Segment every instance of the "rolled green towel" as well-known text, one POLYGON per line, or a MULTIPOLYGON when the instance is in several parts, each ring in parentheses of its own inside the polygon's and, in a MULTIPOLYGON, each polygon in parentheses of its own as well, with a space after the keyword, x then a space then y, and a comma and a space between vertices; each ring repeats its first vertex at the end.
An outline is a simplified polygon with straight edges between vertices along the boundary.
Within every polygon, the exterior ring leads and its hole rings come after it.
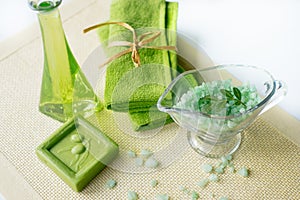
MULTIPOLYGON (((151 109, 151 111, 141 112, 131 112, 130 110, 130 117, 132 124, 133 129, 136 131, 144 131, 153 129, 169 123, 173 122, 172 118, 167 114, 159 111, 156 109, 151 109)), ((166 2, 166 27, 170 34, 168 35, 167 36, 168 45, 172 45, 176 44, 176 37, 177 21, 178 3, 174 2, 166 2)), ((178 66, 177 65, 177 57, 176 53, 172 52, 169 52, 169 58, 171 69, 171 74, 172 78, 175 78, 178 74, 179 73, 184 71, 182 67, 178 66)))
POLYGON ((171 122, 173 122, 172 118, 166 113, 161 112, 157 110, 158 111, 140 112, 130 113, 131 124, 134 131, 142 131, 151 130, 162 126, 171 122))
MULTIPOLYGON (((152 107, 154 108, 150 108, 148 112, 133 112, 129 111, 129 115, 131 120, 132 126, 135 131, 144 131, 154 129, 158 127, 160 127, 166 124, 173 122, 172 118, 168 114, 161 112, 157 110, 157 107, 152 107)), ((190 64, 185 60, 181 57, 177 57, 178 61, 177 67, 177 71, 172 71, 174 76, 178 76, 179 74, 184 72, 186 68, 190 66, 190 64)), ((191 76, 186 76, 185 82, 184 83, 194 87, 198 85, 198 81, 204 81, 204 79, 200 80, 196 80, 195 77, 191 76)), ((172 102, 163 102, 166 103, 172 105, 172 102)), ((174 97, 173 100, 175 99, 174 97)))
MULTIPOLYGON (((107 108, 117 111, 126 112, 128 111, 135 112, 147 111, 151 107, 156 104, 158 99, 172 79, 170 67, 176 68, 176 59, 170 60, 169 52, 164 50, 149 49, 143 48, 138 50, 140 57, 142 66, 144 73, 142 76, 134 76, 134 70, 137 70, 134 65, 131 59, 131 52, 114 60, 108 64, 106 72, 106 78, 104 96, 105 103, 107 108), (131 90, 133 83, 146 82, 146 83, 155 80, 160 84, 146 84, 142 85, 133 92, 131 90), (155 63, 167 67, 161 67, 156 70, 143 66, 150 63, 155 63), (130 79, 124 81, 125 73, 130 79), (130 90, 131 94, 128 94, 130 90)), ((147 27, 153 27, 156 31, 160 29, 163 31, 166 29, 168 24, 175 24, 169 22, 168 17, 169 16, 166 2, 163 0, 142 1, 138 0, 113 0, 110 10, 110 21, 114 21, 125 22, 131 25, 135 29, 147 27)), ((122 40, 132 41, 132 34, 124 34, 125 29, 123 27, 116 25, 111 25, 100 29, 99 34, 101 41, 105 43, 109 38, 113 38, 118 35, 122 34, 122 36, 126 35, 122 40)), ((109 56, 113 56, 126 48, 122 47, 113 47, 108 49, 109 56)), ((155 40, 155 44, 160 44, 165 47, 168 44, 167 37, 159 37, 155 40)), ((175 12, 171 14, 177 16, 177 8, 175 12)), ((166 35, 164 32, 162 36, 166 35)))
MULTIPOLYGON (((156 105, 158 99, 164 91, 166 87, 177 74, 177 57, 175 52, 152 49, 139 49, 142 66, 135 69, 130 53, 122 56, 114 60, 108 64, 106 72, 106 79, 104 99, 107 108, 117 111, 129 112, 129 114, 134 130, 139 131, 151 129, 161 126, 165 123, 173 122, 170 116, 157 110, 156 105), (155 65, 146 66, 150 63, 155 63, 155 65)), ((143 1, 143 3, 139 0, 113 0, 110 12, 110 21, 125 22, 129 24, 139 32, 139 28, 150 27, 154 28, 145 31, 162 31, 161 36, 157 38, 152 46, 158 45, 163 46, 176 46, 176 27, 177 21, 178 3, 174 2, 166 2, 162 0, 143 1)), ((110 25, 99 29, 98 33, 101 41, 104 46, 109 44, 108 38, 114 38, 121 35, 123 40, 132 41, 131 34, 124 34, 124 28, 116 25, 110 25)), ((107 48, 108 56, 113 56, 127 48, 121 47, 115 47, 111 48, 107 48)), ((169 99, 173 100, 170 94, 169 99)))

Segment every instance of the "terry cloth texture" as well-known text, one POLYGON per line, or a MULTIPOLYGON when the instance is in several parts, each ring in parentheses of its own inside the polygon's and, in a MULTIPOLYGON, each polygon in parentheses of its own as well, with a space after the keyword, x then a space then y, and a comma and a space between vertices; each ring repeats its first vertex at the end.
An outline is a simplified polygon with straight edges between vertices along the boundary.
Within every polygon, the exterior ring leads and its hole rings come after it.
MULTIPOLYGON (((132 121, 133 129, 138 131, 157 127, 162 122, 171 122, 170 117, 162 113, 156 109, 156 104, 158 99, 176 74, 177 68, 177 58, 176 54, 165 50, 149 49, 139 49, 142 66, 139 69, 135 67, 131 59, 131 54, 129 53, 118 58, 108 64, 106 71, 106 78, 104 96, 106 107, 115 111, 128 112, 132 121), (136 70, 143 71, 143 73, 136 72, 136 70), (148 67, 153 64, 157 67, 148 67)), ((116 0, 112 2, 110 10, 110 21, 125 22, 129 24, 138 31, 144 33, 150 31, 161 31, 162 35, 155 40, 151 46, 159 46, 176 45, 176 29, 178 5, 176 2, 166 2, 162 0, 146 1, 142 3, 138 0, 116 0), (145 30, 140 29, 145 27, 145 30)), ((102 44, 107 45, 113 40, 132 41, 132 34, 119 25, 110 25, 99 29, 99 36, 102 44)), ((112 56, 127 48, 121 47, 107 47, 108 56, 112 56)), ((172 98, 170 94, 169 98, 172 98)))

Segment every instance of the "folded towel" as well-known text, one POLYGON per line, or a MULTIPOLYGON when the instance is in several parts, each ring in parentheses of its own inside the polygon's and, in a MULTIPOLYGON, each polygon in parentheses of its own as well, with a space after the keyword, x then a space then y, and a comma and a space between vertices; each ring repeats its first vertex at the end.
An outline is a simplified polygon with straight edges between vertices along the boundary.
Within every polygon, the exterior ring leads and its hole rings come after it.
MULTIPOLYGON (((125 75, 137 69, 132 62, 130 53, 120 57, 108 64, 106 72, 106 79, 104 95, 105 104, 108 109, 112 109, 116 111, 126 112, 130 110, 135 112, 146 111, 155 104, 167 85, 171 82, 172 77, 171 72, 168 68, 170 66, 175 68, 177 63, 171 64, 168 51, 162 50, 148 49, 139 49, 142 66, 139 68, 144 68, 144 75, 140 77, 136 76, 134 77, 129 75, 130 79, 126 81, 120 81, 125 75), (132 88, 132 84, 142 80, 146 82, 147 79, 154 79, 163 84, 145 84, 135 90, 133 94, 128 95, 128 91, 132 88), (168 67, 164 67, 159 68, 155 71, 148 69, 143 65, 149 63, 161 64, 168 67), (114 90, 118 87, 120 90, 116 91, 114 90), (117 85, 122 84, 122 86, 117 85)), ((115 21, 126 22, 136 29, 144 27, 151 27, 164 30, 170 21, 165 19, 167 19, 167 9, 166 2, 163 0, 139 1, 141 0, 113 0, 110 11, 110 21, 115 21)), ((100 29, 99 35, 102 42, 119 34, 123 35, 125 29, 117 25, 111 25, 100 29)), ((113 47, 109 49, 109 56, 112 56, 124 49, 124 47, 113 47)), ((159 43, 164 46, 167 44, 167 37, 159 37, 155 40, 155 44, 159 43)), ((129 37, 122 40, 132 41, 131 34, 126 34, 129 37)))
POLYGON ((144 131, 154 129, 162 126, 169 123, 173 122, 172 118, 166 113, 161 112, 157 110, 157 111, 142 112, 138 112, 130 113, 130 117, 131 123, 133 130, 138 131, 144 131))
MULTIPOLYGON (((167 123, 172 122, 172 120, 168 115, 157 110, 156 105, 157 101, 167 86, 176 75, 177 63, 177 57, 175 52, 151 49, 139 49, 142 66, 138 68, 134 67, 130 53, 120 57, 108 64, 106 72, 106 79, 104 99, 107 108, 117 111, 128 111, 134 130, 139 131, 152 129, 167 123), (148 67, 146 63, 155 63, 157 67, 148 67), (154 81, 158 84, 153 84, 154 81)), ((110 21, 126 22, 136 29, 146 27, 153 27, 152 31, 162 31, 163 35, 155 39, 156 46, 176 45, 176 29, 178 6, 177 2, 166 2, 163 0, 144 1, 142 4, 140 0, 114 0, 111 6, 110 21), (173 32, 164 32, 166 29, 173 30, 173 32)), ((113 38, 122 36, 122 40, 132 41, 132 34, 124 34, 124 28, 116 25, 110 25, 99 29, 98 33, 101 41, 104 46, 109 44, 108 38, 113 38)), ((125 49, 123 47, 107 48, 108 56, 112 56, 125 49)), ((170 94, 169 99, 173 100, 170 94)), ((153 43, 151 46, 155 46, 153 43)))
MULTIPOLYGON (((144 131, 156 128, 169 123, 173 122, 172 118, 167 114, 159 111, 156 109, 152 109, 151 111, 147 112, 134 112, 130 111, 130 117, 132 124, 133 129, 136 131, 144 131)), ((176 37, 177 21, 178 3, 174 2, 166 2, 166 28, 169 32, 167 40, 168 40, 168 45, 176 45, 176 37)), ((177 57, 176 53, 168 51, 171 70, 171 74, 172 78, 176 77, 180 72, 184 71, 182 67, 178 66, 177 65, 177 57)))

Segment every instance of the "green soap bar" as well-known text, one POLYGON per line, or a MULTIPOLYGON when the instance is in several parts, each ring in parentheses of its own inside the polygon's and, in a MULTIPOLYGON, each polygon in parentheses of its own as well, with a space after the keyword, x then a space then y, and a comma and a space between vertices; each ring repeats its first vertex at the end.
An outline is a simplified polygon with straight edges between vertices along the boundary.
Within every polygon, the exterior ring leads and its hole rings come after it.
POLYGON ((105 166, 114 160, 118 154, 119 148, 117 144, 97 128, 83 118, 79 117, 67 122, 55 132, 40 145, 36 148, 36 153, 40 160, 46 164, 50 168, 67 184, 75 191, 79 192, 101 171, 105 168, 105 166))

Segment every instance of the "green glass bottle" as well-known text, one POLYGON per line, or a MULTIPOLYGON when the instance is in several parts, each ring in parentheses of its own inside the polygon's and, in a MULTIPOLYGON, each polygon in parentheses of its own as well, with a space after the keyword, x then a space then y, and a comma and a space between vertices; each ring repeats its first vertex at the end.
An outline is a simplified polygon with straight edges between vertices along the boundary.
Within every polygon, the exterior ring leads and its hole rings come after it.
POLYGON ((87 112, 101 107, 93 90, 80 68, 69 47, 63 28, 58 7, 61 3, 61 0, 29 0, 29 6, 35 11, 37 11, 43 42, 44 54, 44 66, 40 98, 39 111, 57 120, 64 122, 73 117, 76 112, 87 112), (74 87, 76 84, 76 90, 74 93, 74 87))

